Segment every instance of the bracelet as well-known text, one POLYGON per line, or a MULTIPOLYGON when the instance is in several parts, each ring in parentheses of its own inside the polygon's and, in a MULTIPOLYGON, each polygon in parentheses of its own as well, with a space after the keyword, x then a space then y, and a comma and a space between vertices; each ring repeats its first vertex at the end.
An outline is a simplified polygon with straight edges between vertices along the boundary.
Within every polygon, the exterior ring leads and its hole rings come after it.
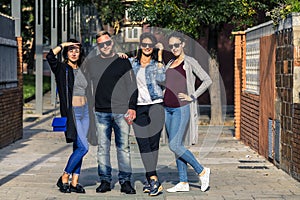
POLYGON ((59 46, 61 49, 62 50, 63 50, 63 46, 60 44, 59 46))
POLYGON ((159 63, 163 64, 163 61, 156 61, 159 63))

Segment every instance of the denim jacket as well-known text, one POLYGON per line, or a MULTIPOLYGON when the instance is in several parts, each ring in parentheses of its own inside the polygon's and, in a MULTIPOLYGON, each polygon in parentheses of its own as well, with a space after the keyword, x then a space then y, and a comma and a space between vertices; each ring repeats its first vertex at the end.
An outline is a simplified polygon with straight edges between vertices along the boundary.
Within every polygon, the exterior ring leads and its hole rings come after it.
MULTIPOLYGON (((166 70, 165 67, 161 67, 161 68, 158 67, 158 63, 154 60, 151 60, 149 65, 147 66, 145 70, 146 70, 145 74, 146 78, 146 82, 149 93, 152 100, 161 99, 163 98, 163 90, 162 86, 164 81, 165 81, 166 76, 165 75, 166 70)), ((141 66, 137 59, 135 58, 129 58, 130 61, 134 72, 136 76, 141 66)))

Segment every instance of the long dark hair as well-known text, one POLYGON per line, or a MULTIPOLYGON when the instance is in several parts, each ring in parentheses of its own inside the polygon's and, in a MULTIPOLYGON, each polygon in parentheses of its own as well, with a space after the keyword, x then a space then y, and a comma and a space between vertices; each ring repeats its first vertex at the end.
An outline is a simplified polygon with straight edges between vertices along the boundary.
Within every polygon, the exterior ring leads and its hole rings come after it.
MULTIPOLYGON (((145 38, 147 38, 151 40, 154 46, 155 45, 157 44, 157 40, 155 36, 152 34, 148 32, 147 32, 140 34, 140 44, 138 45, 140 45, 145 38)), ((153 48, 153 51, 151 55, 151 58, 155 60, 156 61, 158 61, 158 53, 159 49, 155 48, 153 48)), ((142 50, 139 46, 138 52, 137 50, 137 56, 136 58, 139 63, 142 55, 142 50)))
POLYGON ((179 39, 181 42, 185 42, 186 41, 183 33, 178 31, 175 31, 171 33, 168 37, 168 42, 170 39, 170 38, 174 37, 179 39))
MULTIPOLYGON (((83 49, 81 44, 78 44, 80 51, 79 58, 77 62, 78 67, 80 67, 83 62, 85 57, 84 53, 84 49, 83 49)), ((63 50, 62 54, 63 56, 64 62, 66 62, 67 64, 68 60, 68 56, 67 55, 69 47, 64 47, 63 50)), ((80 43, 80 42, 74 39, 70 39, 66 42, 80 43)))

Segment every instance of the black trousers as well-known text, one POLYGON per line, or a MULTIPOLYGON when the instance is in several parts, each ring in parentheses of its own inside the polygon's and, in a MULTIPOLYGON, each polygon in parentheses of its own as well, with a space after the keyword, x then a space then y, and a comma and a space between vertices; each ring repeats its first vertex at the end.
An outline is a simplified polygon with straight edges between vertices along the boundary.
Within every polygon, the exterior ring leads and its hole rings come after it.
POLYGON ((151 176, 157 176, 157 172, 156 170, 158 159, 159 146, 161 134, 165 121, 165 117, 164 108, 162 104, 154 104, 150 105, 141 105, 137 106, 136 115, 136 119, 134 120, 133 127, 136 138, 139 148, 142 160, 146 173, 146 177, 149 183, 151 176))

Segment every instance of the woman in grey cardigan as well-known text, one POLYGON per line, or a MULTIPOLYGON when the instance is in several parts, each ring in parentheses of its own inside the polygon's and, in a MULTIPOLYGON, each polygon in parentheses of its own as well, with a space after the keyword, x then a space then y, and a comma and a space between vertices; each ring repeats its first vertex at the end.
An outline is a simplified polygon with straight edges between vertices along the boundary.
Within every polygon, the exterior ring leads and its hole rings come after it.
POLYGON ((205 92, 212 82, 208 75, 194 58, 185 55, 184 51, 185 43, 183 35, 177 32, 173 32, 169 37, 169 47, 175 58, 167 64, 166 79, 166 90, 164 96, 164 100, 166 123, 166 129, 168 137, 170 150, 175 154, 177 167, 179 175, 179 183, 166 191, 171 192, 180 192, 189 191, 189 187, 187 173, 187 164, 191 165, 199 176, 201 183, 201 190, 206 191, 209 186, 209 180, 210 170, 209 168, 205 168, 198 162, 194 156, 183 144, 184 138, 186 131, 190 131, 189 135, 192 136, 191 140, 195 140, 197 133, 197 98, 205 92), (196 89, 194 88, 196 77, 198 77, 203 83, 196 89))

